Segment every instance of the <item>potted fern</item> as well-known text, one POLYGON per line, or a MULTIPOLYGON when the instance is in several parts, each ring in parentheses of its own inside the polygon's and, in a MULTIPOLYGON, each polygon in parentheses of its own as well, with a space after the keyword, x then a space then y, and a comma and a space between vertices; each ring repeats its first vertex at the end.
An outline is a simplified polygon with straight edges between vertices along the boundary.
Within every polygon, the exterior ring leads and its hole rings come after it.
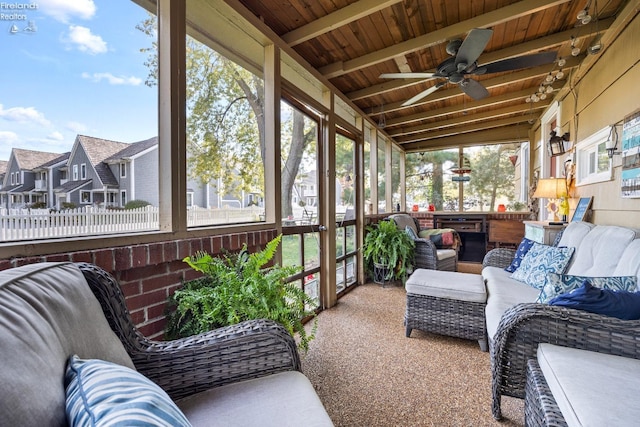
POLYGON ((267 266, 273 257, 283 236, 279 235, 267 244, 263 250, 253 253, 249 253, 245 244, 240 252, 214 257, 204 251, 183 259, 193 269, 204 274, 201 278, 186 283, 169 298, 165 336, 169 339, 189 336, 247 320, 266 318, 280 323, 293 335, 297 334, 299 338, 299 348, 304 351, 308 350, 309 343, 315 336, 317 321, 314 309, 319 304, 294 283, 286 283, 286 279, 299 271, 298 267, 267 266), (304 329, 303 319, 314 316, 314 324, 309 333, 304 329))
POLYGON ((398 229, 394 221, 384 220, 376 224, 367 227, 367 233, 364 240, 363 255, 368 271, 373 273, 374 280, 378 283, 382 283, 393 280, 400 280, 404 281, 408 273, 412 269, 413 263, 413 256, 415 244, 412 238, 403 230, 398 229))

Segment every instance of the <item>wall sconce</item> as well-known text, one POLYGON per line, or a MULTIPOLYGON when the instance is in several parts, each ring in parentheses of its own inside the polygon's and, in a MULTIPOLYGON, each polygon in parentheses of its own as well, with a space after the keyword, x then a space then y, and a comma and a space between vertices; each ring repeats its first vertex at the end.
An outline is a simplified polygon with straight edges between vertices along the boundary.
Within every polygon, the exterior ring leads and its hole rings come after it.
POLYGON ((561 137, 557 135, 556 131, 551 131, 549 140, 548 144, 548 148, 550 156, 553 157, 564 154, 566 151, 565 147, 564 142, 570 140, 570 136, 569 132, 564 133, 561 137))
POLYGON ((605 142, 605 148, 607 152, 609 159, 612 159, 614 155, 619 155, 623 152, 617 151, 618 135, 617 130, 615 125, 612 125, 608 139, 605 142))

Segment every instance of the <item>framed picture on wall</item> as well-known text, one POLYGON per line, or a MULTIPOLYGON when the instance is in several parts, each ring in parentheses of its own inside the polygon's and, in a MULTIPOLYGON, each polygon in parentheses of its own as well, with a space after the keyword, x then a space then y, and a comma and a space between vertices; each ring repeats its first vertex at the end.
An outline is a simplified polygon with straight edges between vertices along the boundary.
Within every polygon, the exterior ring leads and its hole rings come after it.
POLYGON ((573 215, 570 222, 579 221, 586 221, 590 213, 593 197, 586 197, 584 198, 580 198, 573 215))

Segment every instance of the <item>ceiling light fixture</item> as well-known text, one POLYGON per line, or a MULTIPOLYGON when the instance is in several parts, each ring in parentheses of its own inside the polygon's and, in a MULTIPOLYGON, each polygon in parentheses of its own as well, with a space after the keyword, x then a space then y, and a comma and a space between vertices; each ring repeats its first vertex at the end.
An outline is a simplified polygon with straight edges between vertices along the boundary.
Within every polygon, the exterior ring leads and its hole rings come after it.
MULTIPOLYGON (((561 69, 556 72, 552 70, 546 75, 535 93, 525 98, 525 103, 535 103, 541 100, 545 100, 549 95, 553 93, 554 89, 552 85, 556 81, 564 78, 565 74, 561 69)), ((565 65, 567 61, 563 58, 559 58, 556 62, 559 66, 565 65)))
POLYGON ((576 41, 576 37, 572 35, 571 38, 571 55, 575 57, 579 55, 580 53, 580 48, 575 45, 576 41))

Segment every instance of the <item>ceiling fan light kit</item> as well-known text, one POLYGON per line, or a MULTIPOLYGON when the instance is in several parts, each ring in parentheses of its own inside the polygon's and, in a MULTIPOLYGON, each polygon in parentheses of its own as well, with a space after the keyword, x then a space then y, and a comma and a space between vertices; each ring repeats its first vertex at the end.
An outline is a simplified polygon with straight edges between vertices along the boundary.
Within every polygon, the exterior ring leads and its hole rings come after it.
POLYGON ((409 73, 382 73, 379 78, 412 78, 443 79, 445 80, 429 87, 403 103, 403 107, 412 105, 434 92, 448 83, 457 84, 461 91, 475 100, 479 100, 489 96, 488 90, 478 81, 470 77, 476 75, 480 75, 510 71, 533 67, 552 63, 556 60, 557 52, 553 51, 521 56, 497 61, 480 66, 477 61, 487 45, 493 33, 491 29, 476 28, 471 30, 464 40, 454 40, 447 42, 446 51, 452 56, 439 64, 434 73, 423 72, 409 73))

